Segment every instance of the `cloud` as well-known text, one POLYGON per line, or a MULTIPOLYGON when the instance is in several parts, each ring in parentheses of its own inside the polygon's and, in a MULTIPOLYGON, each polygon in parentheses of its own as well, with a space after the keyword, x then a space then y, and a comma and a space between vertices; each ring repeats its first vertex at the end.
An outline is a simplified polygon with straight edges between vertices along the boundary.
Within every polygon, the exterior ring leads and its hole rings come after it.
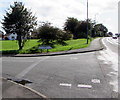
POLYGON ((35 13, 38 18, 39 21, 43 20, 44 21, 49 21, 56 25, 60 27, 60 26, 62 27, 64 22, 66 21, 64 20, 68 18, 66 17, 74 17, 80 19, 85 19, 86 16, 83 15, 86 13, 86 9, 85 5, 81 2, 79 0, 79 2, 76 0, 77 1, 71 0, 63 0, 65 1, 59 0, 43 0, 45 1, 39 0, 34 0, 34 2, 33 2, 30 0, 26 0, 25 2, 27 6, 28 7, 35 13))
MULTIPOLYGON (((56 26, 62 28, 67 17, 74 17, 78 19, 79 20, 83 20, 87 18, 87 14, 86 16, 87 10, 87 0, 55 0, 15 0, 18 1, 23 1, 23 2, 27 8, 31 9, 31 10, 36 17, 37 15, 38 21, 39 22, 44 21, 48 21, 52 23, 56 26)), ((107 13, 111 13, 111 14, 117 9, 117 6, 118 0, 88 0, 89 2, 89 18, 95 19, 95 14, 96 16, 96 20, 97 18, 100 22, 101 21, 106 18, 107 18, 109 14, 107 13), (96 15, 97 14, 99 15, 96 15)), ((1 3, 0 10, 7 10, 4 8, 8 8, 11 3, 13 3, 14 0, 0 0, 1 3)), ((0 14, 3 15, 3 12, 0 12, 0 14)), ((112 17, 112 15, 111 15, 111 19, 112 17)), ((1 16, 0 17, 1 19, 1 16)))

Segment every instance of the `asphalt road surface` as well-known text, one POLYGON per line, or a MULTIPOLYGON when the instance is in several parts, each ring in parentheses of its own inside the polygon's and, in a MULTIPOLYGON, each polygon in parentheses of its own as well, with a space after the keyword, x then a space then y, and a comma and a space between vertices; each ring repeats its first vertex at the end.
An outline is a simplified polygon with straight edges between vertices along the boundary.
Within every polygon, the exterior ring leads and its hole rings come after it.
POLYGON ((3 57, 2 60, 2 73, 3 77, 9 78, 26 79, 31 81, 33 83, 29 84, 25 84, 29 87, 43 94, 49 98, 115 98, 119 95, 117 95, 118 91, 118 80, 120 77, 118 79, 118 40, 110 38, 104 38, 103 41, 104 46, 105 45, 106 49, 101 51, 92 52, 66 55, 57 56, 39 57, 3 57))

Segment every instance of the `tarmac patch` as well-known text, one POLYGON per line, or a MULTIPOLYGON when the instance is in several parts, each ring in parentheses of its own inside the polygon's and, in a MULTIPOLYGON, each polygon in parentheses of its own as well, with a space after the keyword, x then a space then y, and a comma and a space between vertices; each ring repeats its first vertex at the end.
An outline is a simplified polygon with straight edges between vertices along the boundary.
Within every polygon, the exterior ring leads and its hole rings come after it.
POLYGON ((22 85, 33 83, 29 80, 25 79, 23 79, 11 78, 10 78, 7 78, 7 80, 10 80, 15 82, 19 84, 23 84, 22 85))

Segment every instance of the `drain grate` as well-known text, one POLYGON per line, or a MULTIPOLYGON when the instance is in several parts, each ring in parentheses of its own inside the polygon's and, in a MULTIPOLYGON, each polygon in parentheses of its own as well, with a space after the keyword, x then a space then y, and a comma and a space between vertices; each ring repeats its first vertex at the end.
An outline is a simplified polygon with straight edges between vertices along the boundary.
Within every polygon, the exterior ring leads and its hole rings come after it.
POLYGON ((19 84, 23 84, 22 85, 33 83, 31 81, 27 79, 23 79, 11 78, 7 78, 7 80, 10 80, 15 82, 19 84))

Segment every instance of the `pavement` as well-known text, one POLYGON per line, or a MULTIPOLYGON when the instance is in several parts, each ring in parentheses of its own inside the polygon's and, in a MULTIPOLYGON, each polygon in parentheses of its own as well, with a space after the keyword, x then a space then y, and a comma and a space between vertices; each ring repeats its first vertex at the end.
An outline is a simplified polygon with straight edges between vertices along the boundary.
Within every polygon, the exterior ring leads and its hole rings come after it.
POLYGON ((38 92, 32 89, 20 84, 14 82, 6 79, 5 78, 1 78, 0 81, 1 84, 2 82, 2 100, 7 100, 11 99, 9 100, 17 98, 18 99, 24 100, 25 98, 25 100, 31 98, 29 99, 33 98, 37 98, 35 99, 40 98, 38 99, 43 98, 44 100, 48 100, 47 97, 42 94, 41 94, 38 92))
MULTIPOLYGON (((40 93, 24 85, 22 85, 7 79, 1 78, 0 81, 1 84, 2 82, 2 97, 4 98, 41 98, 48 99, 47 97, 40 93)), ((81 53, 90 52, 102 50, 104 49, 104 44, 103 46, 101 39, 103 38, 96 38, 96 39, 92 41, 89 47, 75 50, 72 50, 60 52, 53 53, 37 54, 18 54, 13 56, 16 57, 30 57, 45 56, 50 56, 61 55, 70 54, 81 53)), ((25 99, 21 99, 23 100, 25 99)))

